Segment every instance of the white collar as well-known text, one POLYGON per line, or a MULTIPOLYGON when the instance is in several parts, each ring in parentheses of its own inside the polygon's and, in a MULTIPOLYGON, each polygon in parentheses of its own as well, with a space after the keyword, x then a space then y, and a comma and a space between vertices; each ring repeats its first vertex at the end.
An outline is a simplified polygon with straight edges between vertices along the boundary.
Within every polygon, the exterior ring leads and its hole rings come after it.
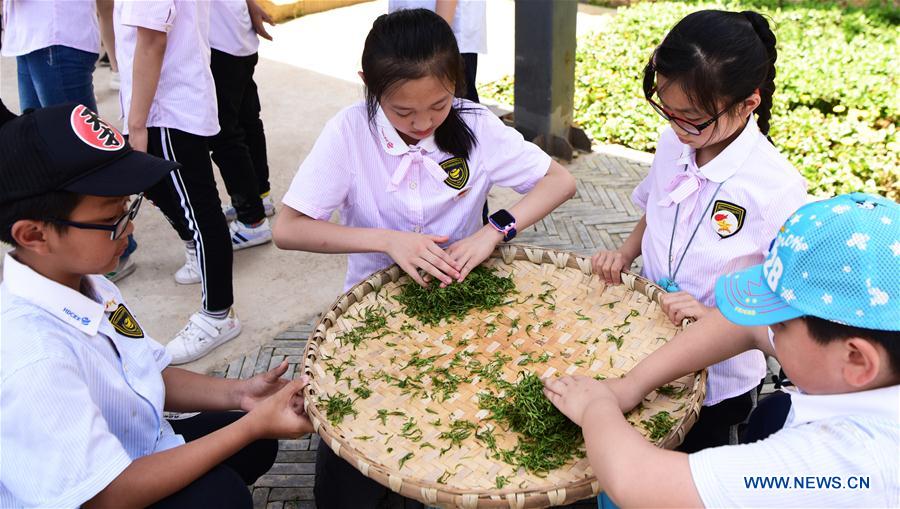
MULTIPOLYGON (((378 106, 376 117, 376 125, 378 138, 381 146, 386 153, 396 156, 401 156, 414 149, 405 142, 387 118, 380 106, 378 106)), ((433 134, 418 142, 414 147, 426 153, 437 151, 437 147, 433 134)))
MULTIPOLYGON (((754 148, 761 138, 759 129, 754 116, 752 114, 739 136, 733 141, 719 154, 705 165, 699 168, 699 172, 708 180, 717 183, 723 182, 733 176, 746 161, 754 148)), ((683 145, 682 153, 677 162, 678 165, 684 165, 695 164, 695 149, 687 145, 683 145)))
POLYGON ((96 335, 105 311, 117 306, 117 297, 101 284, 97 284, 92 280, 104 276, 86 276, 85 280, 105 305, 101 304, 70 288, 47 278, 7 254, 4 259, 3 270, 3 283, 10 293, 31 302, 76 329, 91 336, 96 335))
POLYGON ((786 426, 794 426, 810 422, 841 416, 874 416, 900 423, 900 384, 871 390, 839 394, 817 395, 804 394, 796 390, 785 391, 791 396, 791 411, 786 426))

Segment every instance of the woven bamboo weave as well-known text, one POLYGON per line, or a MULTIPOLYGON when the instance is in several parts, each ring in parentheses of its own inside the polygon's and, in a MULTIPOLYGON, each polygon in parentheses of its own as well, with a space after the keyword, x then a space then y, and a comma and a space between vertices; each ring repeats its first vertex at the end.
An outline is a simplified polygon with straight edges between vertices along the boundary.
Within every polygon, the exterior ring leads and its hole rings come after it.
MULTIPOLYGON (((304 372, 311 378, 306 390, 306 409, 323 443, 367 476, 401 494, 435 506, 472 508, 491 507, 528 508, 560 505, 598 494, 601 489, 586 458, 575 458, 560 468, 538 475, 496 459, 473 433, 456 446, 440 436, 453 420, 467 420, 477 425, 477 432, 492 426, 500 450, 516 446, 517 434, 499 427, 478 404, 478 394, 488 389, 478 375, 447 397, 435 390, 428 375, 415 378, 417 370, 409 365, 411 360, 434 357, 433 367, 445 368, 462 355, 485 363, 504 355, 503 378, 514 383, 521 372, 530 371, 542 377, 560 374, 581 374, 594 377, 618 377, 674 336, 677 330, 659 309, 658 300, 663 290, 635 274, 623 273, 624 285, 608 286, 591 274, 590 260, 563 252, 521 245, 499 247, 484 264, 502 275, 512 274, 517 292, 506 306, 486 311, 473 310, 461 319, 431 327, 403 314, 395 299, 404 284, 416 284, 396 266, 378 272, 345 293, 320 319, 304 355, 304 372), (376 337, 351 346, 343 335, 361 325, 365 311, 384 310, 387 324, 376 337), (354 398, 353 412, 338 423, 329 421, 325 403, 337 394, 354 398), (368 398, 357 397, 367 389, 372 392, 368 398), (543 362, 529 362, 547 353, 543 362)), ((661 412, 667 412, 676 422, 667 435, 654 441, 660 447, 672 448, 678 445, 696 420, 704 397, 706 371, 682 378, 670 385, 666 395, 653 392, 626 418, 650 440, 642 422, 661 412)), ((457 364, 454 371, 463 374, 466 368, 457 364)))

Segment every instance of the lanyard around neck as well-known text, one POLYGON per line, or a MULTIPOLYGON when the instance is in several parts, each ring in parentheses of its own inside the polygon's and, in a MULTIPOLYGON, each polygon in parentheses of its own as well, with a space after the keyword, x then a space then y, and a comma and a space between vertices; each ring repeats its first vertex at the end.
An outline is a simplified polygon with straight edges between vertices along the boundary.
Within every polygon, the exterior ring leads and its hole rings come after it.
POLYGON ((700 226, 704 221, 707 213, 718 193, 725 181, 718 184, 718 185, 699 218, 690 237, 687 242, 677 264, 674 273, 672 270, 672 260, 673 262, 672 252, 674 240, 674 236, 677 225, 678 217, 680 209, 680 204, 677 204, 671 233, 668 251, 668 280, 675 284, 675 279, 687 252, 700 226))

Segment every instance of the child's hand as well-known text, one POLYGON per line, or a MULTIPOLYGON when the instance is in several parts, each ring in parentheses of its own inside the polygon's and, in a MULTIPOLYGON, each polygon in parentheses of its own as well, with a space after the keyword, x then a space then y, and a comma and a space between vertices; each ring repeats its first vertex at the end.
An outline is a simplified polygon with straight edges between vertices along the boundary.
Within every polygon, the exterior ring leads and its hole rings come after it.
POLYGON ((503 239, 503 235, 491 226, 485 226, 474 234, 453 244, 448 248, 447 252, 455 261, 460 268, 460 274, 456 281, 462 282, 468 274, 483 261, 488 258, 495 248, 503 239))
POLYGON ((393 231, 389 234, 393 236, 387 243, 388 247, 386 253, 414 280, 422 286, 427 286, 426 280, 419 274, 417 269, 421 268, 427 273, 441 281, 444 286, 451 284, 453 280, 460 277, 460 265, 437 244, 449 241, 448 236, 439 236, 405 232, 393 231))
POLYGON ((686 292, 680 291, 661 295, 660 301, 662 310, 674 324, 679 325, 686 318, 691 317, 699 320, 701 318, 711 311, 711 308, 707 307, 700 303, 692 296, 686 292))
POLYGON ((592 257, 592 271, 596 274, 604 281, 609 284, 621 284, 621 271, 630 267, 634 259, 618 250, 613 251, 600 251, 592 257))
POLYGON ((259 438, 297 438, 313 431, 313 427, 304 409, 304 399, 301 392, 308 382, 308 378, 304 376, 299 379, 289 381, 279 390, 269 397, 259 402, 245 417, 251 419, 254 433, 259 438))
POLYGON ((264 22, 270 25, 274 25, 273 21, 266 11, 253 0, 247 0, 248 11, 254 31, 260 36, 268 40, 273 40, 272 36, 267 31, 263 23, 264 22))
POLYGON ((278 366, 264 373, 259 374, 251 378, 241 381, 238 392, 239 407, 243 410, 248 412, 252 410, 262 401, 276 392, 289 382, 287 380, 280 378, 286 371, 288 367, 288 363, 286 359, 278 366))
POLYGON ((590 404, 598 400, 606 400, 616 408, 620 406, 615 394, 602 382, 586 376, 566 376, 558 378, 551 377, 544 379, 544 394, 560 411, 579 426, 583 425, 582 418, 585 411, 590 404))

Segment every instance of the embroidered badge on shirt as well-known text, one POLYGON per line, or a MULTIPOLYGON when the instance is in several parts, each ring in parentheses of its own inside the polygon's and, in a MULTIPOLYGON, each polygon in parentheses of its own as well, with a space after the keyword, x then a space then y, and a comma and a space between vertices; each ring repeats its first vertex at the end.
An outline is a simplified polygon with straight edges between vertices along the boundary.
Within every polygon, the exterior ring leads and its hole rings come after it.
POLYGON ((117 332, 124 336, 132 338, 143 338, 144 334, 139 324, 129 311, 123 304, 119 304, 118 308, 109 316, 109 321, 117 332))
POLYGON ((746 213, 746 209, 733 203, 721 200, 717 200, 714 204, 712 214, 710 220, 716 233, 722 238, 727 238, 737 233, 743 226, 746 213))
POLYGON ((441 168, 448 174, 448 178, 444 180, 445 184, 454 189, 460 190, 465 186, 469 179, 469 170, 466 161, 462 158, 456 157, 445 160, 440 163, 441 168))

